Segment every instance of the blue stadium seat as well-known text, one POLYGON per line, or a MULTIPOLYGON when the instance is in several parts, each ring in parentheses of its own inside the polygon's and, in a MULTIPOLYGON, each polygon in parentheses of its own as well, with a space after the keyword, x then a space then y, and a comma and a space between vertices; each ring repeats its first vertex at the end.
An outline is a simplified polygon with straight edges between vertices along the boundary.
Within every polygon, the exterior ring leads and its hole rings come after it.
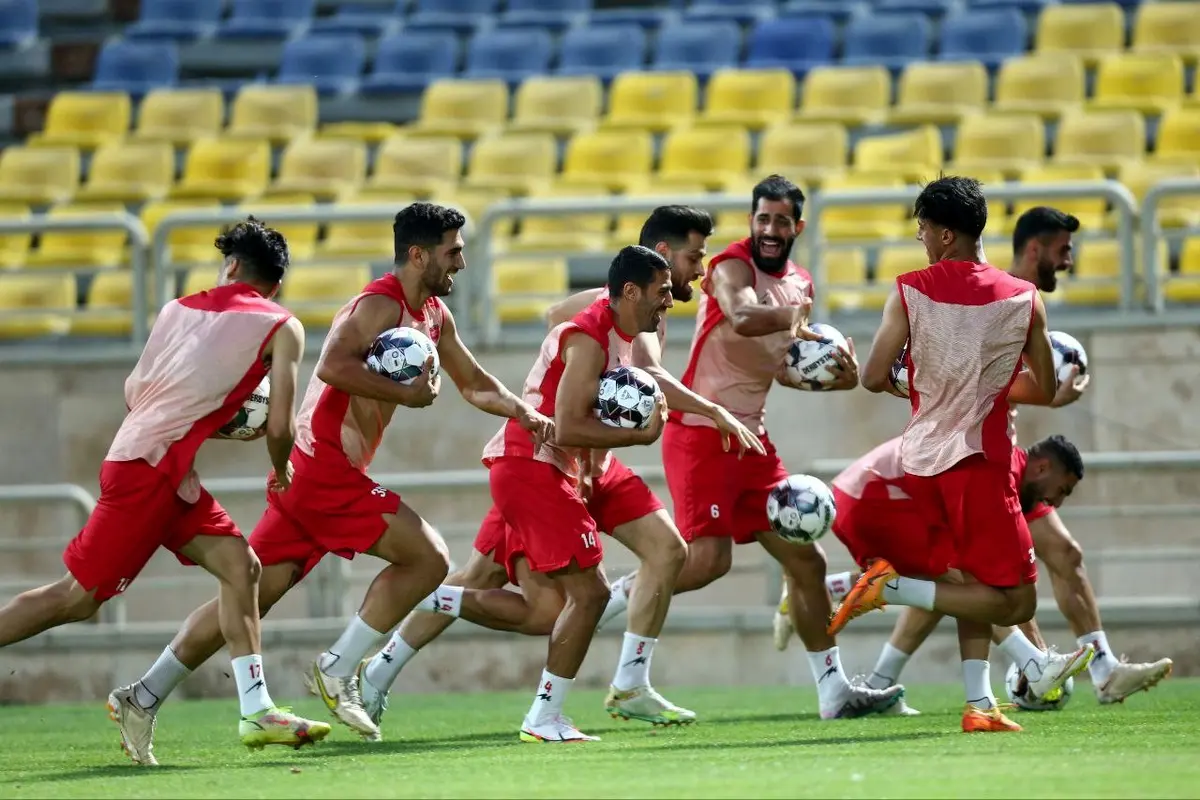
POLYGON ((632 24, 637 25, 645 29, 654 30, 669 22, 679 19, 677 13, 668 9, 656 8, 610 8, 594 10, 591 15, 588 23, 593 26, 627 25, 632 24))
MULTIPOLYGON (((1144 0, 1110 0, 1114 2, 1126 11, 1138 7, 1144 0)), ((1059 0, 1063 4, 1093 4, 1097 2, 1110 1, 1108 0, 1059 0)))
POLYGON ((644 28, 633 23, 626 23, 622 25, 594 25, 567 31, 561 41, 561 57, 556 73, 564 75, 595 75, 603 81, 611 81, 619 72, 643 69, 645 65, 647 38, 644 28))
POLYGON ((372 71, 361 82, 359 91, 368 94, 391 94, 423 91, 429 82, 438 78, 453 76, 457 71, 461 50, 458 35, 450 31, 429 30, 418 33, 402 33, 379 40, 372 71))
POLYGON ((286 84, 311 84, 322 95, 333 95, 351 92, 356 88, 366 60, 366 50, 363 38, 356 34, 314 34, 287 41, 284 47, 276 82, 286 84))
POLYGON ((468 44, 467 57, 463 77, 475 79, 496 78, 515 84, 529 76, 547 71, 553 54, 553 42, 549 32, 542 28, 524 28, 520 29, 499 29, 477 34, 468 44))
POLYGON ((493 15, 497 12, 500 0, 417 0, 415 9, 405 22, 406 29, 446 29, 453 30, 461 34, 469 34, 487 17, 493 15))
POLYGON ((385 35, 389 28, 399 25, 408 4, 408 0, 396 0, 395 8, 389 10, 377 4, 348 2, 340 4, 332 16, 315 18, 310 29, 312 32, 344 34, 355 34, 366 37, 376 37, 385 35))
POLYGON ((570 26, 572 22, 585 16, 592 8, 593 0, 508 0, 505 11, 501 14, 498 21, 500 25, 508 27, 544 27, 560 31, 570 26))
POLYGON ((836 41, 836 30, 834 20, 830 16, 784 17, 773 20, 759 22, 750 33, 746 67, 779 67, 791 70, 798 75, 803 75, 814 67, 832 63, 836 41))
POLYGON ((172 41, 139 42, 124 40, 113 40, 105 44, 99 55, 91 88, 97 91, 126 92, 136 99, 155 88, 176 85, 179 76, 180 62, 177 44, 172 41))
POLYGON ((0 47, 14 47, 36 38, 38 31, 38 17, 37 0, 0 0, 0 47))
POLYGON ((844 31, 844 51, 842 63, 848 65, 880 65, 897 72, 912 61, 925 60, 929 54, 931 42, 931 26, 929 18, 925 14, 907 13, 898 13, 857 17, 850 20, 844 31))
POLYGON ((916 12, 935 17, 943 16, 948 10, 951 5, 951 0, 877 0, 873 9, 877 12, 895 13, 910 12, 916 12))
POLYGON ((765 3, 761 0, 696 0, 683 14, 688 21, 711 20, 726 20, 733 21, 741 25, 749 25, 774 12, 774 3, 765 3))
POLYGON ((1025 15, 1015 8, 996 8, 951 13, 942 20, 938 58, 945 61, 975 60, 983 63, 990 69, 995 69, 1007 58, 1023 53, 1027 49, 1028 35, 1028 25, 1025 15))
POLYGON ((231 17, 221 25, 218 32, 221 38, 247 39, 286 39, 311 22, 315 7, 315 0, 233 0, 231 17))
POLYGON ((785 16, 804 16, 823 15, 828 16, 840 23, 844 23, 850 18, 863 12, 864 8, 863 4, 846 0, 790 0, 781 8, 781 14, 785 16))
POLYGON ((129 39, 191 41, 209 35, 215 31, 219 24, 223 8, 223 0, 142 0, 139 20, 125 28, 125 36, 129 39))
POLYGON ((684 70, 694 72, 700 80, 705 80, 715 69, 737 65, 741 49, 741 30, 736 23, 729 21, 719 22, 693 22, 668 24, 660 30, 651 65, 653 70, 684 70))
POLYGON ((1046 6, 1056 4, 1059 0, 968 0, 968 8, 975 9, 1015 8, 1024 13, 1031 14, 1037 13, 1046 6))

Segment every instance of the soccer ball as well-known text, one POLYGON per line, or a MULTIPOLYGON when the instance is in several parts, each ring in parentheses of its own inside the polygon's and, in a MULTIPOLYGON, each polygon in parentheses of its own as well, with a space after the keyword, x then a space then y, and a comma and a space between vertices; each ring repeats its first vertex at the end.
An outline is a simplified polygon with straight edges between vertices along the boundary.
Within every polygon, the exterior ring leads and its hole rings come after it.
POLYGON ((375 340, 367 354, 366 363, 370 371, 406 385, 411 383, 423 373, 425 363, 429 356, 433 355, 433 365, 431 379, 437 375, 440 365, 436 348, 432 342, 424 333, 410 327, 399 327, 381 333, 375 340))
POLYGON ((910 397, 909 372, 906 361, 908 353, 908 343, 906 343, 903 349, 891 368, 890 375, 890 379, 893 386, 899 393, 905 397, 910 397))
POLYGON ((788 542, 802 544, 815 542, 828 533, 836 517, 835 503, 832 493, 826 484, 812 476, 801 474, 789 476, 774 487, 768 496, 766 508, 767 517, 772 528, 781 538, 788 542))
POLYGON ((659 390, 657 382, 644 370, 630 366, 619 366, 605 372, 600 378, 597 397, 594 408, 596 417, 603 423, 613 427, 637 429, 645 429, 649 424, 659 390))
POLYGON ((1060 383, 1068 378, 1071 364, 1079 365, 1080 375, 1086 374, 1088 361, 1087 355, 1081 343, 1073 337, 1060 331, 1051 331, 1049 335, 1052 347, 1053 360, 1057 378, 1060 383))
POLYGON ((1026 694, 1018 694, 1019 685, 1021 678, 1021 673, 1014 661, 1009 667, 1006 673, 1005 682, 1006 693, 1010 701, 1014 703, 1020 709, 1028 711, 1055 711, 1062 710, 1068 702, 1073 692, 1074 683, 1073 678, 1068 678, 1058 692, 1057 697, 1036 699, 1026 694))
POLYGON ((831 369, 836 364, 833 354, 838 347, 847 348, 847 342, 840 332, 829 324, 813 323, 809 329, 821 336, 821 340, 812 341, 801 339, 794 340, 788 349, 785 359, 785 364, 790 380, 794 383, 814 391, 821 390, 836 377, 831 369))
POLYGON ((271 378, 263 378, 259 384, 233 416, 221 429, 221 435, 228 439, 252 439, 262 431, 263 426, 267 424, 267 404, 271 398, 271 378))

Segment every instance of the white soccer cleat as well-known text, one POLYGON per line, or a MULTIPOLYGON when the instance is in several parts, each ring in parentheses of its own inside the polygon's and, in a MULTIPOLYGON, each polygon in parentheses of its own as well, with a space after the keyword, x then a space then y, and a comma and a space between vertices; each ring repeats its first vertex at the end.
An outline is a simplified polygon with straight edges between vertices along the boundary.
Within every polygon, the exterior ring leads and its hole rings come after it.
POLYGON ((1045 653, 1046 660, 1041 664, 1031 661, 1022 667, 1022 673, 1028 681, 1027 696, 1038 700, 1049 699, 1052 693, 1060 690, 1066 680, 1073 677, 1086 668, 1095 654, 1094 644, 1089 643, 1070 653, 1059 653, 1052 648, 1045 653))
POLYGON ((903 695, 899 701, 879 713, 885 716, 900 716, 909 717, 922 715, 920 711, 908 705, 903 695))
POLYGON ((783 583, 780 601, 773 615, 773 641, 776 649, 781 652, 785 651, 794 632, 794 628, 789 613, 789 594, 786 579, 783 583))
POLYGON ((1171 674, 1173 663, 1170 658, 1164 658, 1152 663, 1131 663, 1120 661, 1107 680, 1101 685, 1095 687, 1097 698, 1101 704, 1121 703, 1129 696, 1140 691, 1147 691, 1171 674))
POLYGON ((306 686, 313 695, 321 699, 335 718, 369 740, 378 740, 381 736, 378 726, 373 721, 364 707, 357 675, 349 677, 332 677, 321 671, 318 661, 313 661, 304 676, 306 686))
POLYGON ((822 719, 834 719, 853 718, 884 713, 902 701, 904 694, 904 687, 898 684, 884 689, 875 689, 863 683, 857 682, 847 684, 847 689, 835 702, 821 705, 820 714, 822 719))
MULTIPOLYGON (((386 713, 388 706, 388 692, 383 692, 377 689, 366 677, 366 667, 369 661, 365 658, 360 664, 356 674, 364 709, 370 719, 377 727, 381 726, 382 717, 386 713)), ((382 740, 381 733, 372 736, 365 733, 363 737, 366 741, 377 742, 382 740)))
POLYGON ((614 718, 645 721, 657 726, 686 725, 695 722, 696 714, 669 701, 650 686, 647 685, 628 690, 619 690, 612 686, 605 700, 605 710, 614 718))
POLYGON ((153 738, 156 726, 156 715, 141 708, 133 701, 134 685, 117 688, 108 696, 107 707, 110 718, 118 725, 123 750, 136 765, 157 767, 158 763, 153 753, 153 738))
POLYGON ((603 612, 597 625, 597 630, 603 628, 607 623, 627 610, 629 602, 627 579, 631 576, 625 575, 613 582, 610 589, 610 598, 603 612))
POLYGON ((569 718, 560 715, 550 719, 535 723, 526 718, 523 722, 519 737, 522 742, 543 742, 548 743, 600 741, 599 737, 587 735, 580 731, 569 718))

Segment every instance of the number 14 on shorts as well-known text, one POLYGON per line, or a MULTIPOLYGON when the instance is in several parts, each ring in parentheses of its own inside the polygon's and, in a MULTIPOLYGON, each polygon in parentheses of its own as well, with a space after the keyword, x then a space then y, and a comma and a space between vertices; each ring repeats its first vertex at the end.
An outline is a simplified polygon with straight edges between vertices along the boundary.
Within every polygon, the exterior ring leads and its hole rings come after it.
POLYGON ((588 549, 593 549, 597 547, 596 532, 594 531, 588 531, 580 534, 583 546, 588 549))

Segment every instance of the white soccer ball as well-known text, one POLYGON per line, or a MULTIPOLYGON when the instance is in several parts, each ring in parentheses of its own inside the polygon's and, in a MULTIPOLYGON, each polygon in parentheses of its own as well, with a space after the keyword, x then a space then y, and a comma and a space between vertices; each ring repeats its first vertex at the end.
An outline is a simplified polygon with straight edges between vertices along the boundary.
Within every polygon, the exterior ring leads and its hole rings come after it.
POLYGON ((1068 678, 1059 691, 1058 695, 1052 699, 1036 699, 1030 696, 1027 691, 1022 694, 1018 693, 1021 675, 1016 663, 1012 662, 1009 666, 1005 676, 1005 689, 1009 700, 1022 710, 1031 711, 1055 711, 1062 710, 1068 702, 1073 692, 1074 683, 1073 678, 1068 678))
POLYGON ((893 386, 903 397, 910 397, 909 369, 907 365, 908 343, 906 343, 903 349, 891 368, 890 373, 890 380, 893 386))
POLYGON ((371 371, 405 385, 410 384, 423 373, 425 363, 432 354, 433 362, 431 378, 437 375, 440 365, 436 347, 427 335, 416 329, 407 327, 399 327, 381 333, 375 340, 366 357, 366 364, 371 371))
POLYGON ((1079 375, 1087 374, 1088 356, 1080 341, 1062 331, 1050 331, 1049 336, 1051 343, 1055 370, 1057 378, 1060 383, 1068 379, 1070 372, 1071 365, 1079 365, 1079 375))
POLYGON ((220 429, 220 433, 227 438, 231 439, 242 440, 250 439, 260 433, 267 422, 270 391, 269 377, 264 377, 258 386, 245 401, 242 406, 228 423, 220 429))
POLYGON ((659 388, 654 378, 640 368, 629 366, 619 366, 605 372, 600 379, 594 409, 596 417, 603 423, 613 427, 643 429, 649 425, 659 388))
POLYGON ((769 494, 766 507, 768 520, 773 530, 785 541, 804 544, 815 542, 827 534, 831 528, 836 517, 836 508, 832 492, 824 482, 810 475, 796 474, 784 479, 769 494))
POLYGON ((831 368, 836 365, 833 354, 839 348, 848 349, 847 341, 837 329, 827 324, 815 323, 810 325, 810 329, 821 336, 823 340, 813 341, 797 339, 790 345, 785 360, 785 365, 792 382, 815 391, 821 390, 836 377, 831 368))

